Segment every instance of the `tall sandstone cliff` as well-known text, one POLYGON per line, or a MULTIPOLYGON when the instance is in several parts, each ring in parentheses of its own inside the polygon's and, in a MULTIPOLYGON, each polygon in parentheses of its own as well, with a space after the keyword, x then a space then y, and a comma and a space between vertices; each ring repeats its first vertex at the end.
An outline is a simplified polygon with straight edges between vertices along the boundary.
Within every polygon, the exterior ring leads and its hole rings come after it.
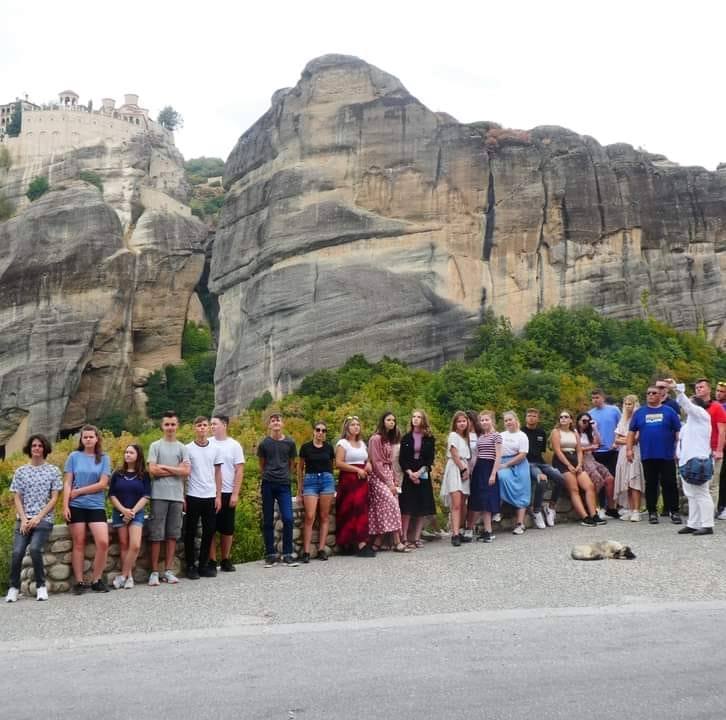
MULTIPOLYGON (((112 131, 91 135, 72 147, 37 151, 26 134, 6 142, 12 165, 0 171, 0 194, 17 205, 16 215, 0 225, 0 444, 14 452, 30 431, 49 433, 74 429, 112 409, 128 410, 143 403, 143 384, 153 370, 180 359, 181 336, 190 300, 203 269, 207 233, 204 225, 192 215, 184 202, 188 192, 182 160, 169 133, 154 131, 116 138, 112 131), (50 178, 51 191, 31 204, 23 195, 31 179, 39 174, 50 178), (103 181, 103 191, 78 179, 82 170, 94 171, 103 181)), ((52 117, 40 112, 27 114, 35 126, 52 117)), ((68 121, 91 119, 68 113, 68 121)))
POLYGON ((263 391, 286 392, 309 370, 337 365, 356 352, 375 358, 388 354, 429 369, 461 354, 485 307, 507 316, 520 328, 535 311, 552 306, 592 306, 610 317, 634 317, 646 311, 682 329, 702 327, 720 344, 724 339, 724 291, 722 279, 726 245, 726 173, 681 167, 623 144, 602 147, 596 140, 558 127, 540 127, 524 132, 503 129, 493 123, 463 124, 426 108, 394 77, 354 57, 330 55, 309 62, 295 88, 275 92, 269 109, 239 140, 226 163, 225 184, 231 188, 216 233, 209 287, 220 296, 220 333, 216 383, 218 408, 234 413, 263 391))

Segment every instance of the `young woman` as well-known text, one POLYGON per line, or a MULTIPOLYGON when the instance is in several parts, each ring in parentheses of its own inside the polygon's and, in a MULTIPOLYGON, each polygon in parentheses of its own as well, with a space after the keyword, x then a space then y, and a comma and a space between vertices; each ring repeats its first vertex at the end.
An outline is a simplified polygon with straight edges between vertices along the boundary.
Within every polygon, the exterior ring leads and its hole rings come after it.
POLYGON ((401 541, 401 514, 398 501, 398 490, 392 465, 392 446, 400 441, 400 433, 397 428, 395 415, 389 411, 381 416, 375 433, 369 440, 368 446, 371 466, 371 472, 369 476, 369 532, 373 539, 373 551, 379 550, 383 541, 383 536, 387 533, 393 533, 393 549, 398 552, 410 552, 409 548, 401 541))
POLYGON ((401 439, 399 460, 403 476, 399 501, 402 517, 402 541, 411 538, 415 547, 422 547, 421 534, 425 517, 435 515, 436 512, 431 479, 431 474, 435 456, 435 442, 426 413, 422 410, 415 409, 412 413, 409 430, 401 439), (413 528, 409 527, 413 518, 413 528))
POLYGON ((336 444, 335 455, 335 464, 339 472, 339 481, 336 502, 336 543, 345 550, 357 552, 358 557, 375 557, 375 553, 369 543, 368 491, 369 493, 368 476, 372 469, 368 457, 367 447, 361 436, 361 424, 358 416, 348 416, 344 421, 341 437, 336 444))
POLYGON ((530 503, 531 495, 531 482, 529 466, 527 455, 529 448, 529 441, 525 433, 521 431, 517 415, 512 411, 508 411, 503 414, 505 430, 501 435, 502 439, 502 453, 501 462, 498 472, 500 498, 515 508, 515 526, 512 532, 516 535, 521 535, 525 532, 524 520, 526 510, 530 503))
POLYGON ((635 411, 639 406, 637 395, 626 395, 623 401, 622 415, 615 431, 615 443, 618 447, 618 455, 615 478, 614 495, 618 504, 630 510, 621 516, 622 520, 640 521, 641 496, 644 491, 644 478, 640 455, 639 445, 634 443, 634 456, 632 464, 627 461, 627 438, 630 421, 635 411))
POLYGON ((81 428, 78 449, 69 455, 64 468, 64 487, 63 504, 64 516, 69 526, 72 542, 72 565, 75 582, 71 591, 78 596, 90 588, 96 592, 109 592, 102 577, 107 557, 109 540, 105 504, 105 491, 109 483, 110 463, 109 456, 103 453, 101 434, 95 426, 86 425, 81 428), (83 575, 87 527, 91 532, 95 545, 95 555, 92 567, 92 581, 90 585, 84 582, 83 575))
POLYGON ((492 515, 498 513, 500 508, 500 497, 497 476, 502 456, 502 437, 495 429, 495 414, 491 411, 484 411, 479 415, 478 422, 481 428, 481 433, 478 437, 477 442, 476 461, 471 480, 471 493, 469 499, 469 510, 468 525, 473 528, 479 515, 483 516, 484 531, 480 538, 483 542, 490 543, 496 538, 492 533, 492 515))
POLYGON ((465 525, 466 517, 466 498, 469 494, 470 486, 468 471, 468 462, 470 458, 469 431, 470 422, 465 412, 459 410, 453 414, 450 432, 447 439, 447 461, 442 479, 440 495, 444 505, 450 508, 451 522, 451 544, 457 548, 462 542, 461 528, 465 525))
POLYGON ((562 473, 565 481, 565 486, 570 496, 573 509, 580 516, 582 525, 590 527, 606 522, 600 519, 596 511, 596 497, 594 485, 582 467, 583 455, 579 435, 575 430, 571 412, 562 409, 559 416, 559 424, 552 430, 550 441, 553 451, 553 466, 562 473), (581 490, 585 496, 585 501, 584 505, 580 494, 581 490))
POLYGON ((614 479, 607 467, 595 460, 593 453, 601 444, 600 436, 589 412, 578 413, 576 420, 576 427, 580 437, 580 441, 583 453, 583 468, 595 486, 596 498, 604 488, 606 515, 619 519, 619 515, 616 509, 613 496, 614 486, 614 479))
POLYGON ((36 600, 41 601, 48 600, 43 559, 43 549, 53 527, 54 510, 62 485, 60 469, 45 461, 52 449, 51 444, 44 435, 34 434, 29 439, 24 449, 25 454, 29 456, 30 462, 20 467, 15 471, 9 490, 13 494, 17 517, 14 533, 9 586, 6 602, 16 602, 22 585, 20 580, 22 561, 29 546, 36 587, 36 600))
POLYGON ((134 588, 133 571, 140 550, 145 514, 145 507, 151 496, 151 483, 146 467, 143 451, 139 445, 131 444, 125 448, 123 467, 113 473, 110 480, 109 497, 112 507, 112 526, 117 529, 120 549, 121 565, 121 573, 114 578, 112 584, 115 589, 129 589, 134 588))
POLYGON ((302 498, 304 509, 303 542, 302 563, 309 563, 313 523, 319 510, 319 531, 317 559, 327 561, 326 543, 328 534, 330 511, 335 494, 335 484, 333 474, 333 464, 335 460, 335 451, 327 439, 327 425, 319 421, 314 424, 313 439, 303 444, 300 449, 298 464, 298 493, 302 498))

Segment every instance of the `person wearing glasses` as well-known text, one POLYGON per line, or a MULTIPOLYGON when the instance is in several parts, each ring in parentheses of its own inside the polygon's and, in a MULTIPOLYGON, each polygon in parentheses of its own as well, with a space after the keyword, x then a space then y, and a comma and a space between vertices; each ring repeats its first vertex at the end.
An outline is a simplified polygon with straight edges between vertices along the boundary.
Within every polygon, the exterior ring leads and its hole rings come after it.
POLYGON ((313 523, 316 515, 319 511, 319 532, 317 558, 322 561, 328 561, 326 546, 328 532, 330 511, 335 493, 335 484, 333 474, 333 466, 335 459, 335 451, 327 439, 327 426, 322 422, 315 422, 313 439, 305 443, 300 447, 298 463, 298 494, 302 499, 304 510, 303 541, 303 551, 301 557, 302 563, 309 564, 313 523))
POLYGON ((425 517, 435 515, 436 510, 431 479, 431 474, 435 456, 435 441, 426 413, 422 410, 417 409, 412 412, 409 430, 401 439, 399 460, 403 475, 399 501, 402 517, 402 540, 408 539, 411 520, 413 520, 412 543, 419 548, 423 546, 421 535, 425 517))
POLYGON ((616 519, 620 517, 614 505, 614 478, 607 467, 596 459, 594 452, 601 444, 600 436, 595 423, 588 412, 577 414, 575 426, 580 436, 580 440, 583 453, 583 468, 594 484, 597 496, 604 495, 606 507, 605 514, 616 519))
POLYGON ((581 524, 590 528, 607 522, 603 519, 599 519, 596 509, 596 495, 594 486, 590 478, 583 468, 583 453, 579 436, 575 429, 571 413, 564 410, 560 412, 558 424, 551 432, 550 441, 553 451, 552 465, 563 474, 566 490, 568 491, 573 509, 581 519, 581 524), (584 495, 584 505, 581 495, 581 491, 584 495))
POLYGON ((335 465, 339 472, 339 480, 336 501, 336 543, 347 552, 354 552, 360 557, 370 558, 375 557, 375 553, 369 543, 369 494, 368 476, 372 469, 369 459, 366 445, 362 438, 362 428, 358 416, 347 416, 344 422, 340 439, 336 442, 335 455, 335 465))
POLYGON ((664 508, 674 524, 681 524, 675 466, 675 453, 678 443, 681 424, 678 414, 669 407, 662 404, 662 391, 653 385, 648 388, 646 396, 646 405, 639 407, 633 414, 629 427, 626 449, 627 462, 634 462, 635 458, 634 446, 637 439, 640 448, 645 481, 646 505, 650 524, 658 524, 657 504, 660 487, 662 489, 664 508))

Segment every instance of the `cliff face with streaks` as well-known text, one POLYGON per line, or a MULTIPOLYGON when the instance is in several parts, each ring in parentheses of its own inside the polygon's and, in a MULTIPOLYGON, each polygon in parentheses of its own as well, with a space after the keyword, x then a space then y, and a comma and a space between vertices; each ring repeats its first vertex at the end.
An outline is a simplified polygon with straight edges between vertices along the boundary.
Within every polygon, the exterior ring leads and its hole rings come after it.
MULTIPOLYGON (((127 411, 137 405, 143 408, 143 384, 153 370, 180 359, 181 337, 187 309, 203 269, 207 230, 184 203, 188 191, 181 157, 168 132, 148 132, 117 140, 100 135, 58 152, 38 152, 26 136, 5 140, 11 165, 0 170, 0 195, 16 206, 15 216, 0 224, 0 442, 9 453, 18 449, 29 432, 44 432, 53 437, 58 431, 74 429, 114 408, 127 411), (31 179, 40 175, 49 178, 51 191, 32 203, 23 196, 31 179), (83 171, 92 171, 102 183, 103 191, 79 179, 83 171)), ((32 113, 35 125, 42 125, 43 112, 32 113)))
POLYGON ((233 413, 263 391, 286 392, 309 370, 338 365, 354 353, 397 356, 418 366, 435 367, 462 351, 484 308, 509 316, 518 328, 536 311, 555 305, 592 306, 611 317, 631 317, 647 312, 682 329, 704 328, 718 342, 724 341, 724 298, 722 272, 726 242, 726 172, 681 167, 623 144, 603 147, 595 140, 558 127, 539 127, 529 131, 506 130, 493 123, 463 124, 426 108, 395 78, 355 57, 326 55, 309 63, 295 87, 275 92, 270 109, 239 139, 226 164, 225 184, 231 187, 216 236, 209 285, 220 297, 220 341, 217 370, 217 406, 233 413))

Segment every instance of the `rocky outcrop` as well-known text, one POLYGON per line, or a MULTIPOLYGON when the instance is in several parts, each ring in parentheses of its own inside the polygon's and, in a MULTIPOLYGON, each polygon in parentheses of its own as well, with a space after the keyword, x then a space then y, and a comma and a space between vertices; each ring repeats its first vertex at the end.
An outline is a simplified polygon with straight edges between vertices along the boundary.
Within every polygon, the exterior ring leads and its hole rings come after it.
POLYGON ((595 140, 558 127, 541 127, 528 131, 507 130, 494 123, 460 124, 448 115, 429 111, 395 78, 355 57, 325 56, 309 63, 296 87, 275 92, 270 109, 239 139, 226 164, 225 183, 230 189, 217 229, 209 285, 220 297, 220 331, 217 373, 217 406, 233 413, 262 391, 286 392, 309 370, 338 365, 354 353, 397 356, 418 366, 433 367, 461 353, 484 308, 506 315, 520 328, 535 311, 554 305, 591 305, 608 315, 630 318, 646 311, 680 328, 704 327, 719 343, 723 340, 724 297, 721 273, 726 236, 726 173, 680 167, 626 145, 600 146, 595 140))
POLYGON ((136 400, 143 405, 142 386, 152 370, 180 359, 181 336, 189 303, 204 266, 207 230, 184 203, 188 189, 183 171, 183 161, 168 133, 146 133, 116 142, 109 137, 59 153, 37 155, 29 151, 22 137, 8 143, 13 165, 0 173, 0 194, 17 205, 17 215, 0 225, 0 445, 15 451, 29 431, 46 432, 53 437, 58 431, 74 429, 112 409, 131 410, 136 400), (38 174, 49 177, 52 190, 31 204, 24 196, 29 181, 38 174), (93 171, 102 181, 103 191, 79 178, 82 170, 93 171))

